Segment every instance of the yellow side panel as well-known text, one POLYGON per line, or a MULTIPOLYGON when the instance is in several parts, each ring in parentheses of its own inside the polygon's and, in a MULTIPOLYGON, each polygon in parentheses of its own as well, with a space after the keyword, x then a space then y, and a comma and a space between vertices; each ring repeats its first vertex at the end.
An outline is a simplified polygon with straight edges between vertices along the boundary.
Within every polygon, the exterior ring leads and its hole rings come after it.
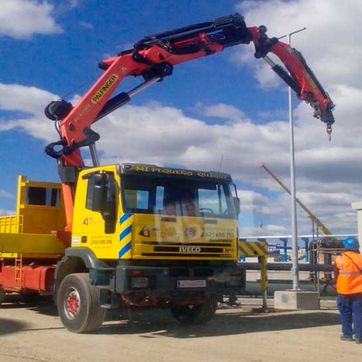
POLYGON ((23 221, 22 231, 25 233, 44 234, 48 234, 54 230, 63 230, 64 228, 63 218, 61 214, 62 211, 56 207, 52 207, 33 205, 28 205, 25 207, 20 209, 20 215, 23 221))
POLYGON ((65 214, 62 200, 57 206, 42 205, 29 204, 27 198, 27 193, 29 188, 38 188, 56 190, 60 193, 61 187, 59 183, 46 182, 30 181, 24 176, 19 176, 18 181, 17 196, 16 215, 6 216, 0 216, 0 233, 20 233, 43 234, 48 234, 55 230, 63 230, 65 225, 65 214))
POLYGON ((59 206, 33 205, 28 204, 26 198, 28 187, 49 188, 60 190, 61 187, 59 183, 31 181, 24 176, 19 176, 18 182, 17 201, 17 215, 21 228, 18 232, 38 234, 48 234, 54 230, 63 230, 65 225, 65 215, 62 201, 59 206))
POLYGON ((0 253, 0 257, 4 259, 16 259, 20 258, 25 259, 27 258, 32 259, 55 259, 54 262, 55 262, 60 259, 65 254, 63 253, 0 253))
POLYGON ((65 245, 53 235, 33 234, 22 234, 4 233, 0 233, 0 257, 5 257, 12 253, 29 254, 60 254, 64 253, 65 245))
POLYGON ((20 227, 17 216, 16 215, 13 215, 9 216, 0 216, 0 233, 18 233, 20 228, 20 227))

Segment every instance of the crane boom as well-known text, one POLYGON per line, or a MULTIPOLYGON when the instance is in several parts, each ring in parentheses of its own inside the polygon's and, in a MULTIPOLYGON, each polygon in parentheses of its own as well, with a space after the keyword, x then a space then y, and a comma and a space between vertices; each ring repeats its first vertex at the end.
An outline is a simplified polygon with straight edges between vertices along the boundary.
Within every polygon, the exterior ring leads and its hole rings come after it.
POLYGON ((104 72, 85 94, 73 105, 65 100, 52 101, 45 109, 46 116, 55 122, 60 137, 58 141, 49 144, 45 150, 48 155, 57 159, 64 197, 68 229, 71 225, 74 191, 78 170, 84 167, 84 162, 80 151, 80 147, 90 147, 93 163, 97 166, 97 158, 95 152, 95 144, 101 136, 91 129, 92 124, 119 107, 127 103, 133 95, 160 80, 172 74, 175 65, 220 52, 226 48, 242 44, 255 43, 255 58, 264 58, 272 68, 296 93, 300 99, 310 104, 314 109, 314 115, 327 125, 327 131, 331 133, 331 126, 334 122, 332 111, 334 105, 332 101, 307 65, 301 54, 287 44, 281 42, 276 38, 269 38, 266 34, 266 26, 252 27, 247 27, 243 17, 239 13, 234 15, 218 18, 213 21, 193 25, 145 37, 136 43, 133 48, 122 52, 116 56, 104 60, 98 65, 104 72), (110 98, 124 78, 130 76, 143 76, 144 82, 134 89, 128 92, 122 92, 112 98, 110 98), (280 66, 274 64, 268 56, 269 51, 273 53, 282 61, 287 70, 280 66))
POLYGON ((242 15, 237 14, 217 19, 213 21, 194 25, 158 34, 147 36, 135 44, 133 48, 122 52, 116 56, 103 60, 99 65, 105 72, 74 106, 65 101, 56 101, 49 104, 46 109, 46 115, 53 120, 59 122, 59 129, 61 140, 55 145, 62 148, 57 152, 51 143, 47 149, 47 153, 56 158, 62 157, 65 164, 82 167, 83 161, 78 151, 80 147, 88 146, 98 140, 99 136, 89 127, 97 120, 130 100, 130 94, 123 92, 113 98, 109 99, 123 79, 128 76, 142 76, 146 82, 162 79, 172 74, 173 67, 178 64, 212 54, 220 52, 228 47, 253 42, 256 50, 255 57, 260 58, 265 58, 277 74, 292 87, 300 99, 312 105, 315 110, 315 116, 324 122, 330 127, 334 122, 332 111, 334 104, 307 65, 301 54, 287 44, 281 42, 276 38, 267 38, 265 26, 247 28, 242 15), (273 64, 267 56, 269 52, 275 53, 285 65, 290 74, 280 66, 273 64))

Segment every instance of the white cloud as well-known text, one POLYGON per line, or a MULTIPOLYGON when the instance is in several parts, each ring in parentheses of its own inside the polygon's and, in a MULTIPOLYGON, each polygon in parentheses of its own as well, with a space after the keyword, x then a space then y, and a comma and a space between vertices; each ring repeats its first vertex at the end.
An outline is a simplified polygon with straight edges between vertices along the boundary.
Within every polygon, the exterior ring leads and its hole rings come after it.
MULTIPOLYGON (((307 105, 300 103, 295 108, 295 129, 296 163, 298 197, 334 232, 356 232, 356 214, 351 208, 351 202, 362 200, 361 178, 362 174, 361 145, 362 82, 357 65, 362 64, 360 48, 362 34, 357 30, 362 3, 351 1, 319 1, 303 0, 286 2, 271 0, 266 2, 243 2, 243 8, 239 10, 246 15, 247 24, 252 25, 265 23, 269 28, 269 35, 280 35, 305 25, 309 30, 295 37, 295 44, 304 54, 308 62, 337 105, 335 112, 336 120, 332 141, 328 141, 323 124, 312 117, 312 111, 307 105)), ((217 118, 220 122, 209 124, 199 119, 191 117, 182 110, 157 103, 151 103, 141 106, 127 105, 93 126, 102 135, 98 146, 103 162, 146 162, 164 165, 180 165, 192 168, 221 170, 231 173, 238 182, 240 191, 242 217, 249 218, 254 221, 240 230, 244 234, 290 234, 290 197, 259 167, 264 161, 289 187, 289 124, 279 120, 278 115, 265 119, 265 124, 253 122, 242 111, 229 104, 196 104, 196 110, 204 116, 217 118)), ((56 140, 57 136, 51 124, 42 114, 44 106, 57 97, 41 89, 0 84, 0 108, 14 112, 19 111, 28 114, 8 121, 0 121, 0 130, 20 128, 33 136, 48 142, 56 140)), ((299 233, 310 233, 312 228, 310 220, 298 209, 299 233)), ((250 62, 256 62, 249 53, 250 62)), ((245 53, 243 59, 248 62, 245 53)), ((272 78, 267 84, 273 84, 272 78)))
POLYGON ((258 225, 253 227, 249 227, 241 226, 239 229, 239 234, 241 237, 250 238, 255 238, 263 236, 275 236, 290 235, 290 232, 288 235, 288 229, 287 229, 283 226, 279 224, 269 224, 267 225, 261 224, 258 225))
POLYGON ((205 116, 210 117, 215 117, 224 120, 230 121, 230 120, 234 121, 238 121, 246 118, 245 114, 235 107, 231 105, 224 104, 220 104, 208 106, 204 105, 201 101, 196 104, 195 110, 205 116))
POLYGON ((52 15, 54 7, 46 1, 34 0, 2 0, 0 8, 0 36, 3 35, 15 38, 30 38, 34 33, 43 34, 50 34, 62 32, 61 26, 57 25, 52 15))
MULTIPOLYGON (((258 235, 288 233, 290 200, 288 195, 280 191, 279 187, 260 167, 264 161, 288 186, 289 148, 287 123, 276 121, 261 125, 253 124, 246 119, 223 124, 208 124, 198 119, 189 117, 181 110, 155 103, 142 106, 126 105, 92 127, 102 135, 97 145, 103 163, 134 162, 145 162, 163 165, 178 165, 198 169, 208 169, 219 170, 222 161, 221 170, 231 173, 235 179, 251 186, 239 190, 242 216, 250 219, 258 235), (256 187, 263 189, 263 193, 249 190, 256 187)), ((309 115, 308 122, 301 122, 295 127, 298 141, 297 153, 298 189, 300 198, 323 219, 328 219, 328 224, 336 230, 355 228, 355 217, 349 204, 362 198, 362 194, 358 182, 358 174, 361 170, 358 160, 358 149, 351 149, 347 138, 338 140, 339 145, 330 144, 321 130, 322 125, 309 115), (341 165, 345 165, 345 172, 340 174, 341 165), (310 136, 309 131, 313 130, 314 134, 310 136), (313 194, 307 192, 313 189, 313 194)), ((19 128, 30 134, 47 142, 56 140, 58 136, 48 120, 42 114, 44 106, 56 96, 39 89, 23 87, 18 85, 0 85, 0 108, 9 110, 27 112, 29 116, 0 123, 0 130, 19 128), (8 93, 17 94, 17 102, 13 102, 12 98, 5 98, 8 93)), ((304 234, 311 230, 310 221, 300 213, 300 226, 304 234)), ((359 114, 354 114, 352 118, 356 118, 359 114)), ((347 133, 353 132, 347 129, 347 133)))
MULTIPOLYGON (((269 0, 264 2, 258 1, 243 1, 237 6, 237 10, 244 15, 247 26, 253 26, 266 25, 268 29, 268 35, 278 37, 304 27, 308 30, 292 36, 292 45, 301 51, 326 88, 333 84, 347 84, 360 87, 362 83, 362 78, 357 76, 362 62, 362 49, 359 45, 362 37, 359 27, 359 23, 362 15, 362 1, 346 0, 342 2, 338 0, 299 0, 295 1, 269 0)), ((234 57, 244 64, 256 62, 250 56, 251 50, 249 49, 249 56, 245 57, 245 46, 241 46, 234 57)), ((262 83, 270 84, 270 76, 265 79, 259 74, 256 78, 262 83)), ((287 42, 286 38, 281 41, 287 42)))
POLYGON ((4 190, 1 190, 0 188, 0 198, 5 198, 12 199, 14 198, 13 194, 10 193, 4 190))
POLYGON ((44 108, 49 102, 58 98, 58 97, 48 92, 35 87, 28 87, 16 84, 0 84, 0 109, 8 111, 14 115, 12 119, 4 121, 0 119, 0 132, 15 129, 21 129, 33 136, 33 137, 47 141, 51 140, 53 141, 58 137, 50 120, 47 119, 44 114, 44 108), (20 117, 16 117, 16 112, 26 113, 20 117))
POLYGON ((94 25, 92 23, 84 21, 80 21, 79 24, 82 28, 87 29, 93 29, 94 27, 94 25))
POLYGON ((79 6, 81 2, 81 0, 68 0, 70 8, 75 8, 79 6))
POLYGON ((8 216, 16 214, 15 213, 15 211, 14 210, 10 210, 2 209, 0 207, 0 215, 8 216))
POLYGON ((250 190, 238 190, 238 195, 241 201, 241 205, 240 209, 241 213, 250 212, 258 216, 259 218, 264 216, 273 215, 276 213, 280 213, 284 211, 283 205, 280 205, 279 201, 276 203, 272 203, 270 198, 260 193, 250 190))

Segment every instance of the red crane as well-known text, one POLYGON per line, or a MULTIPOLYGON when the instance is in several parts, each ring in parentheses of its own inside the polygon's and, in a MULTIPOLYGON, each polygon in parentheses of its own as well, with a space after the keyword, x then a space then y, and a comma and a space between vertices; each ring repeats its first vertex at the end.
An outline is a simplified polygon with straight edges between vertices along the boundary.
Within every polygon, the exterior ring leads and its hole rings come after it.
POLYGON ((81 98, 74 106, 65 100, 51 102, 45 109, 46 116, 55 121, 60 137, 59 141, 49 144, 46 148, 47 154, 57 159, 59 167, 59 174, 61 179, 67 220, 67 231, 71 230, 73 203, 73 193, 77 171, 85 165, 80 152, 80 147, 89 146, 94 165, 98 165, 95 143, 101 137, 90 128, 92 124, 129 101, 132 96, 165 77, 172 75, 173 67, 177 64, 220 52, 229 47, 253 42, 255 47, 255 57, 264 59, 272 68, 295 92, 300 99, 310 104, 314 110, 314 116, 326 124, 329 134, 334 120, 332 112, 334 104, 313 73, 300 53, 295 49, 275 38, 269 38, 266 34, 266 26, 252 27, 247 27, 243 17, 239 14, 233 15, 219 18, 213 21, 192 25, 174 30, 147 36, 135 44, 133 48, 122 52, 114 57, 103 60, 98 66, 105 71, 88 91, 81 98), (111 97, 122 80, 128 76, 142 76, 145 81, 129 92, 122 92, 112 98, 111 97), (275 64, 269 57, 268 53, 274 53, 286 67, 275 64))

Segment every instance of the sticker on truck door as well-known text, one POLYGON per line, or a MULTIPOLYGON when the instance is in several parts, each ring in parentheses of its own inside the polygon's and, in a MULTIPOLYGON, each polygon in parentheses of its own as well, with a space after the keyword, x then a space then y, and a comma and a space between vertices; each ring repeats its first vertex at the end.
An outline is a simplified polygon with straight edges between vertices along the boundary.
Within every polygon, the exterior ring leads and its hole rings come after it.
POLYGON ((184 280, 177 280, 177 288, 206 288, 207 285, 206 280, 202 279, 198 280, 194 279, 186 279, 184 280))

